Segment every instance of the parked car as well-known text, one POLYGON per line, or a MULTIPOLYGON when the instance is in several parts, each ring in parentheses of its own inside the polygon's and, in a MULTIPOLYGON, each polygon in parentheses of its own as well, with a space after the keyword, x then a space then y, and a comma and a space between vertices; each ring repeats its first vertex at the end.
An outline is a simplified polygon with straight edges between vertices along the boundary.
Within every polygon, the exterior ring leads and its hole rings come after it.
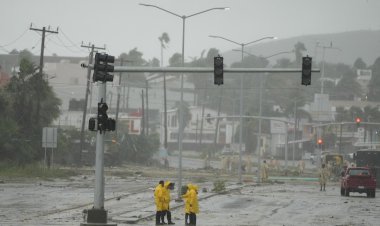
POLYGON ((376 193, 376 181, 375 177, 369 169, 370 168, 364 167, 350 167, 345 170, 341 175, 342 176, 341 183, 341 195, 344 196, 349 196, 350 192, 354 192, 365 193, 367 194, 367 197, 371 197, 374 198, 376 193))

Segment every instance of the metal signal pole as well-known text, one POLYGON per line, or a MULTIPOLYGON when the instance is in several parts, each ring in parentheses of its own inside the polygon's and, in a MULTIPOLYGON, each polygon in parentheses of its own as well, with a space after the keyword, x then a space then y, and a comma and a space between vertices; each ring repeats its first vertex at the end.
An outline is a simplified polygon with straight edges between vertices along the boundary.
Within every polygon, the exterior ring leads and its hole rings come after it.
MULTIPOLYGON (((90 88, 91 68, 88 68, 87 71, 87 84, 85 94, 85 102, 83 108, 83 113, 81 129, 80 140, 80 147, 78 159, 78 165, 81 166, 81 160, 82 151, 84 147, 84 130, 86 118, 88 101, 88 95, 90 91, 90 88)), ((89 63, 87 64, 91 65, 93 62, 93 58, 94 50, 96 49, 105 50, 105 48, 103 47, 95 47, 93 43, 92 45, 88 44, 87 46, 82 44, 81 47, 86 48, 91 48, 91 50, 89 56, 89 63)))

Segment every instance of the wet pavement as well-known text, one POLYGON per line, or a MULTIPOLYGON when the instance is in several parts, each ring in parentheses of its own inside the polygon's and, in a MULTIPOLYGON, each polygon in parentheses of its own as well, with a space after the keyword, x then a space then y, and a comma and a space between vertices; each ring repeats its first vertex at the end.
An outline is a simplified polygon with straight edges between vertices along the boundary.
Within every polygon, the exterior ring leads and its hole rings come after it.
MULTIPOLYGON (((314 181, 301 181, 289 180, 279 183, 254 184, 254 182, 237 185, 235 181, 227 182, 228 193, 218 194, 211 192, 213 179, 198 184, 200 188, 199 196, 200 202, 200 212, 197 218, 198 225, 218 226, 229 225, 378 225, 380 208, 379 198, 367 198, 364 194, 352 193, 350 197, 340 197, 339 183, 329 183, 325 192, 320 192, 318 183, 314 181), (203 192, 203 188, 208 192, 203 192)), ((0 225, 79 225, 83 220, 83 210, 91 208, 93 201, 93 188, 94 178, 90 176, 79 176, 68 180, 40 181, 24 183, 20 182, 6 182, 0 185, 0 225)), ((105 208, 109 213, 109 222, 115 222, 119 225, 127 225, 132 222, 136 225, 154 225, 154 214, 153 187, 157 184, 156 178, 132 177, 121 178, 107 176, 105 191, 105 208)), ((173 201, 171 204, 173 217, 177 225, 184 225, 184 218, 183 203, 177 203, 173 201)), ((177 196, 174 191, 171 195, 173 199, 177 196)))

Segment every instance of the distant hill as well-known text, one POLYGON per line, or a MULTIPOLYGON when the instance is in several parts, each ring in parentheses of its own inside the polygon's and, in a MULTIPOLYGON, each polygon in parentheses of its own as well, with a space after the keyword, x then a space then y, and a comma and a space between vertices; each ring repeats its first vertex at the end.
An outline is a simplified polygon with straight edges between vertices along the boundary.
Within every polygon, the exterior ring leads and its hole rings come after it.
MULTIPOLYGON (((316 48, 316 43, 318 42, 325 46, 330 46, 331 41, 334 48, 335 47, 341 49, 341 51, 333 49, 326 49, 325 54, 325 61, 333 63, 344 63, 350 65, 352 65, 357 58, 360 56, 367 65, 372 65, 377 58, 380 57, 380 30, 375 31, 367 30, 362 30, 358 31, 354 31, 329 34, 324 34, 308 35, 284 39, 278 38, 280 39, 262 43, 255 44, 245 47, 245 51, 258 56, 269 56, 276 53, 286 51, 291 51, 296 43, 300 42, 304 43, 307 50, 305 53, 313 57, 313 62, 317 61, 318 62, 322 61, 322 48, 316 48)), ((232 50, 224 53, 225 63, 229 65, 234 62, 241 60, 241 53, 232 50)), ((294 54, 283 54, 270 58, 271 64, 275 63, 276 59, 283 58, 289 58, 294 60, 294 54)))

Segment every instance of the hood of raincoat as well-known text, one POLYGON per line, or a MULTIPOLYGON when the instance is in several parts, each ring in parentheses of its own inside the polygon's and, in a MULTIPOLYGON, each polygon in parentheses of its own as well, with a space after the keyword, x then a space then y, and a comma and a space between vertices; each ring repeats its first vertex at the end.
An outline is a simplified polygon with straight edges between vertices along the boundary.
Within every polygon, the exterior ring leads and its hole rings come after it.
POLYGON ((167 188, 169 187, 167 186, 169 186, 171 182, 170 181, 166 181, 164 184, 164 187, 167 188))

